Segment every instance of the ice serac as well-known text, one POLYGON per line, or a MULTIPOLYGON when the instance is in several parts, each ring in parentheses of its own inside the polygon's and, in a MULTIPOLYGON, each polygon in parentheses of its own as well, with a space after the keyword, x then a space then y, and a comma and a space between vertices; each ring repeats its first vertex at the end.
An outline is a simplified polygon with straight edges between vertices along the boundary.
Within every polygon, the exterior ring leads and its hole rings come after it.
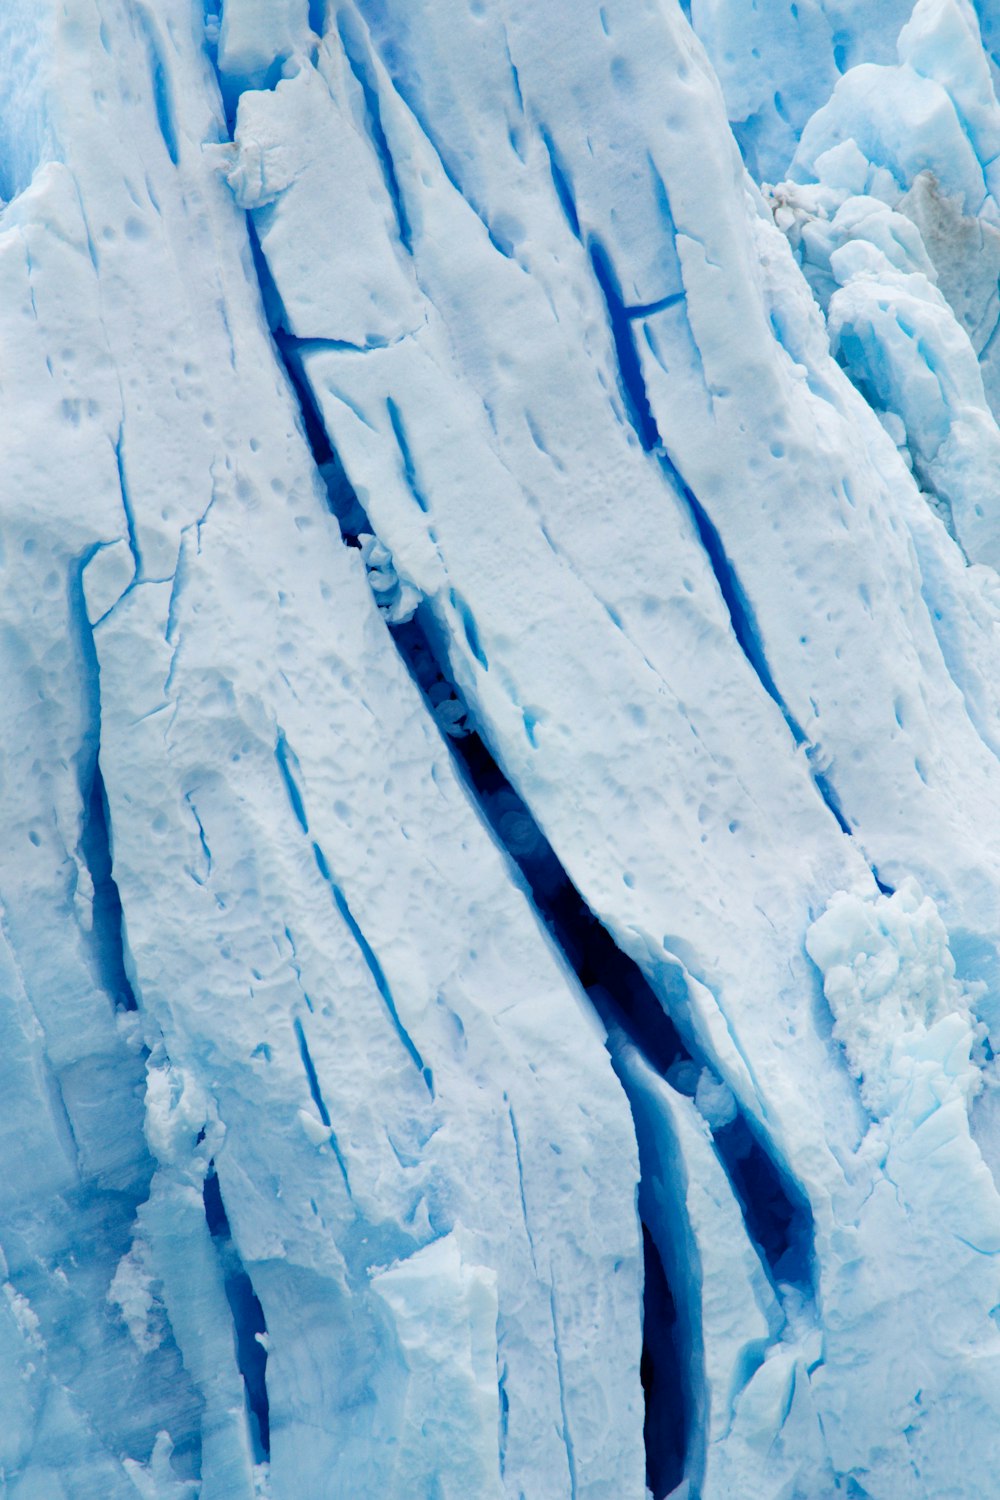
POLYGON ((1000 237, 996 156, 1000 147, 1000 112, 974 11, 955 0, 920 0, 899 37, 897 63, 853 67, 806 125, 786 182, 776 190, 780 221, 790 234, 807 275, 830 312, 835 349, 874 405, 902 423, 909 454, 921 483, 944 505, 951 527, 971 558, 995 562, 989 499, 981 477, 996 447, 998 295, 997 259, 1000 237))
POLYGON ((225 0, 13 0, 0 19, 0 385, 3 407, 0 951, 4 1168, 0 1175, 0 1466, 11 1500, 468 1500, 825 1500, 972 1500, 995 1487, 989 1437, 1000 1426, 1000 1091, 994 1059, 1000 1022, 1000 507, 997 503, 1000 130, 993 7, 952 0, 866 6, 855 1, 495 0, 225 0))
POLYGON ((757 180, 773 182, 784 176, 805 123, 816 109, 826 103, 841 73, 864 62, 878 64, 894 61, 896 36, 910 14, 913 0, 882 0, 875 6, 856 0, 757 0, 749 9, 738 0, 690 0, 684 6, 720 81, 733 130, 749 169, 757 180))

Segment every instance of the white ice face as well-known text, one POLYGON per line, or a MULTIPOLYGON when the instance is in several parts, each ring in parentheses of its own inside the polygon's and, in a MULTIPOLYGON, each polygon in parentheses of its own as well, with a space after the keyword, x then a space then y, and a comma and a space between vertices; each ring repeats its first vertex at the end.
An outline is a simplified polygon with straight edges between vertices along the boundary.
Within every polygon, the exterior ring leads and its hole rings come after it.
POLYGON ((992 1435, 1000 1429, 1000 1092, 993 1058, 1000 1019, 1000 110, 995 91, 1000 21, 984 3, 689 0, 9 0, 0 9, 0 1079, 0 1490, 24 1500, 826 1500, 980 1500, 995 1490, 992 1435))

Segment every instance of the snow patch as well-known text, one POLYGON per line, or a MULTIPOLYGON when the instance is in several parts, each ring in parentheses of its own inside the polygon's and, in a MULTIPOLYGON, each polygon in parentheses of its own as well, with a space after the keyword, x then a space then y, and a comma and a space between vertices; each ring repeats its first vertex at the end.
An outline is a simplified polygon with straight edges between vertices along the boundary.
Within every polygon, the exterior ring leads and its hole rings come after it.
POLYGON ((120 1260, 107 1295, 108 1303, 118 1309, 137 1348, 145 1355, 160 1346, 167 1333, 166 1312, 159 1294, 157 1278, 152 1266, 152 1255, 148 1241, 136 1236, 129 1251, 120 1260))

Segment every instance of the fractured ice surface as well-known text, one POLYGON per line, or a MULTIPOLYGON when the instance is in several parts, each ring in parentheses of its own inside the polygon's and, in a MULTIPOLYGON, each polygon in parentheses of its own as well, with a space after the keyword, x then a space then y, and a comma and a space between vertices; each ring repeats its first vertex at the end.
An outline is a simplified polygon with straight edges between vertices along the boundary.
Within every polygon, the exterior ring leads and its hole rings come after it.
POLYGON ((885 5, 659 0, 225 0, 12 0, 0 17, 0 384, 3 399, 0 954, 4 1150, 0 1167, 0 1488, 14 1500, 664 1499, 976 1498, 991 1493, 1000 1404, 1000 1091, 993 1059, 1000 1016, 1000 428, 1000 111, 996 90, 1000 11, 955 0, 885 5))

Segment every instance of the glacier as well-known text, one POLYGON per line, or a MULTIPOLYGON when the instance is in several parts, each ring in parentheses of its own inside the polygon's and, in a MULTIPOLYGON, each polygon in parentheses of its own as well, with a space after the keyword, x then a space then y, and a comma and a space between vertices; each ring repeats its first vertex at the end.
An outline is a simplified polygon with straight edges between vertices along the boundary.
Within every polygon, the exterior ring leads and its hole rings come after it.
POLYGON ((1000 1397, 1000 176, 1000 7, 983 0, 212 0, 6 0, 0 11, 0 663, 0 1029, 0 1494, 12 1500, 884 1500, 976 1500, 993 1494, 1000 1397))

